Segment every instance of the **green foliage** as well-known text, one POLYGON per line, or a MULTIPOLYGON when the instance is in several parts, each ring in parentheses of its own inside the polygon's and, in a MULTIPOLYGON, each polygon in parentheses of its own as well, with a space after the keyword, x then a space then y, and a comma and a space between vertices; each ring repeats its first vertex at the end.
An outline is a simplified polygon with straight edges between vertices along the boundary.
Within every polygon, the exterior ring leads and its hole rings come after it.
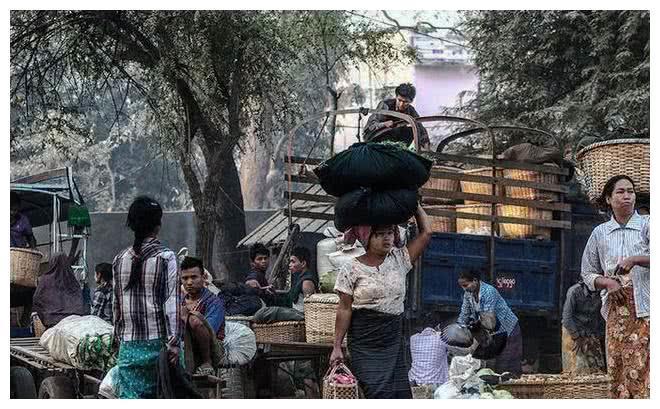
POLYGON ((461 28, 467 35, 481 79, 479 96, 464 113, 470 113, 480 120, 492 124, 519 124, 548 130, 557 134, 563 142, 575 146, 582 140, 582 145, 588 141, 626 137, 649 137, 649 66, 649 11, 561 11, 473 11, 464 13, 465 20, 461 28))

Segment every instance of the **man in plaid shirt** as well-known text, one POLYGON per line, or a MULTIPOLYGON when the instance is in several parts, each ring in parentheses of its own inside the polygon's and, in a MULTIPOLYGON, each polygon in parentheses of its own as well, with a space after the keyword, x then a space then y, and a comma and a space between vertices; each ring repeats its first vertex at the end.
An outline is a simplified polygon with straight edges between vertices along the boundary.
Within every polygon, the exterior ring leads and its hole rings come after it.
POLYGON ((96 289, 93 298, 91 314, 100 317, 111 324, 113 323, 112 302, 113 297, 112 276, 112 265, 108 263, 101 263, 96 265, 95 270, 96 289))

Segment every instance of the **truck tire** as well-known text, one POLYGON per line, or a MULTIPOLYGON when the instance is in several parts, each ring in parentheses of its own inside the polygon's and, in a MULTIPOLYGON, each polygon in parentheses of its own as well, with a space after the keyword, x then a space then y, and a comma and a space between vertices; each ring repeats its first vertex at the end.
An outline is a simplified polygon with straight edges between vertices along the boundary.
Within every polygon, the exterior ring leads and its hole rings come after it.
POLYGON ((37 394, 34 379, 28 369, 18 366, 10 367, 10 399, 37 399, 37 394))
POLYGON ((40 386, 38 396, 39 399, 75 399, 76 395, 72 381, 68 378, 63 376, 53 376, 45 379, 40 386))

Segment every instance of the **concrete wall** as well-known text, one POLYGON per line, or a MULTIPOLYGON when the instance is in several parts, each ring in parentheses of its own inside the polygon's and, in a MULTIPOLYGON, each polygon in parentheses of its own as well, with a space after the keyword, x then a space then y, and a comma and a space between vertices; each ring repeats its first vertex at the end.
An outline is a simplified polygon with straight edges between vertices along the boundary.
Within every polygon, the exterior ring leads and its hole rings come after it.
MULTIPOLYGON (((107 262, 111 263, 113 259, 119 252, 133 243, 133 233, 125 226, 126 220, 126 212, 114 212, 110 213, 90 213, 92 223, 91 234, 88 240, 87 265, 90 276, 89 280, 90 286, 94 288, 93 270, 95 265, 102 262, 107 262)), ((187 247, 190 254, 196 254, 195 242, 196 226, 194 222, 194 213, 190 211, 164 212, 162 226, 159 237, 164 244, 176 252, 183 247, 187 247)), ((248 232, 259 226, 264 221, 271 216, 274 210, 246 210, 246 228, 248 232)), ((48 225, 35 230, 35 236, 38 243, 49 242, 49 230, 48 225)), ((233 268, 247 270, 247 266, 229 266, 233 268)), ((48 246, 38 248, 43 252, 48 252, 48 246)), ((66 230, 66 222, 62 222, 60 227, 66 230)), ((65 250, 70 249, 67 244, 65 250)))

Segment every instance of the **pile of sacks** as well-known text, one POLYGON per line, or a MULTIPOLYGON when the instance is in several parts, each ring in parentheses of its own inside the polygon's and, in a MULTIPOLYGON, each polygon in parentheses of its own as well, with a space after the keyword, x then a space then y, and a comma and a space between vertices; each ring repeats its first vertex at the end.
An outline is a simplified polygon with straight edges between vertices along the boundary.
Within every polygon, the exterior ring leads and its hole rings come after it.
POLYGON ((449 370, 449 380, 436 389, 433 396, 434 399, 513 399, 513 397, 508 391, 502 390, 498 390, 485 382, 481 377, 490 376, 498 376, 490 369, 486 368, 480 369, 482 362, 474 358, 471 355, 454 357, 451 362, 449 370))
POLYGON ((414 215, 418 201, 418 189, 429 180, 432 161, 393 144, 385 143, 355 143, 346 150, 323 162, 314 171, 326 193, 339 198, 335 206, 335 227, 342 232, 355 225, 384 225, 405 223, 414 215))
POLYGON ((40 345, 47 349, 51 357, 58 361, 66 363, 80 369, 87 370, 97 369, 105 372, 115 365, 116 359, 116 352, 112 349, 113 331, 113 326, 97 316, 90 315, 84 316, 71 315, 61 320, 58 324, 44 332, 39 341, 40 345))

